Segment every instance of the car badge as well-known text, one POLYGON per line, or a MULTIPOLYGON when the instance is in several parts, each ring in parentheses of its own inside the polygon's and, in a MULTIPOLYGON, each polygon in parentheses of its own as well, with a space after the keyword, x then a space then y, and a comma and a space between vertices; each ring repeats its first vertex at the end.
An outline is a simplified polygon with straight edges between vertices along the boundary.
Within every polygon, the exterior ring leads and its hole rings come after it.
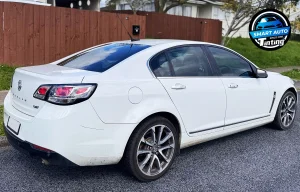
POLYGON ((19 92, 22 88, 22 81, 20 79, 18 82, 18 90, 19 92))

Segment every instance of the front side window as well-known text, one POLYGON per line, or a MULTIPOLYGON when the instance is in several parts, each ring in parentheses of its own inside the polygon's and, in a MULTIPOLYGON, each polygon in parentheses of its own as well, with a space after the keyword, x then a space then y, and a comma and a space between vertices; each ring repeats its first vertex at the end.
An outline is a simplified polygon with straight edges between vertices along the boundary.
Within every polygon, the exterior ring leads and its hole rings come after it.
POLYGON ((254 74, 251 67, 249 63, 235 54, 223 49, 214 47, 208 47, 208 48, 212 54, 216 62, 218 68, 222 76, 227 76, 246 77, 254 77, 254 74))
POLYGON ((62 62, 58 65, 67 67, 72 68, 85 70, 90 71, 99 72, 103 72, 116 65, 122 61, 135 54, 151 46, 146 45, 118 43, 114 43, 92 49, 85 52, 72 57, 62 62))
POLYGON ((175 76, 208 76, 212 75, 211 71, 210 66, 206 57, 206 56, 200 46, 187 46, 185 47, 180 47, 169 50, 167 53, 169 57, 171 63, 174 70, 175 76))

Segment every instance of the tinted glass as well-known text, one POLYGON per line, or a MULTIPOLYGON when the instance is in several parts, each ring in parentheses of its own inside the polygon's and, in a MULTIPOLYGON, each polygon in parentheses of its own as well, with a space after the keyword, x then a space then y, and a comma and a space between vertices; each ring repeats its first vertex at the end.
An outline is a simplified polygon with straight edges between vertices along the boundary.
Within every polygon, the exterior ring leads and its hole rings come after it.
POLYGON ((276 19, 274 18, 268 18, 268 21, 276 21, 276 19))
POLYGON ((150 63, 150 67, 155 75, 155 76, 160 77, 167 77, 171 76, 171 73, 168 61, 166 56, 165 53, 161 53, 153 58, 150 63))
POLYGON ((215 60, 220 72, 223 76, 229 76, 248 77, 253 77, 254 75, 252 70, 248 62, 236 55, 226 50, 214 47, 208 47, 211 52, 215 60))
POLYGON ((174 70, 175 76, 208 76, 212 75, 211 72, 210 66, 206 57, 203 51, 200 47, 196 46, 186 46, 188 47, 183 47, 175 48, 171 50, 168 51, 168 55, 169 57, 174 70))
POLYGON ((146 45, 130 44, 129 44, 108 44, 110 45, 106 45, 93 49, 92 49, 81 54, 75 56, 59 64, 59 65, 72 68, 80 69, 97 72, 103 72, 107 70, 120 62, 136 53, 141 51, 151 46, 146 45))

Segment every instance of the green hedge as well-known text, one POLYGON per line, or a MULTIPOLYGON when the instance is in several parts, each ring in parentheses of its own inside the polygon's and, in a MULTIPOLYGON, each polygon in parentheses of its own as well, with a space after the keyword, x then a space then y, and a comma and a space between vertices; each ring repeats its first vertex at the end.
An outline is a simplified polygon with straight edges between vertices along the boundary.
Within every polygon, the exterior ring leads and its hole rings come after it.
POLYGON ((300 34, 298 34, 292 33, 289 40, 300 41, 300 34))

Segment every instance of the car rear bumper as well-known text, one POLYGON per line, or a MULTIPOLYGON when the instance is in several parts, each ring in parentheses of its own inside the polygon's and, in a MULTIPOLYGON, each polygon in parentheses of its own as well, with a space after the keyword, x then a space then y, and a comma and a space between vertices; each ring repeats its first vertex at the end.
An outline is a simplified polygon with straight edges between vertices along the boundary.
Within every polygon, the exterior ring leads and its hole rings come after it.
POLYGON ((54 164, 61 164, 59 160, 53 159, 65 159, 76 165, 83 166, 105 165, 118 163, 122 157, 128 140, 132 132, 137 124, 106 124, 98 117, 89 101, 86 101, 75 105, 67 106, 56 106, 47 102, 34 117, 26 115, 14 107, 9 93, 5 99, 4 104, 4 123, 7 128, 8 119, 13 119, 21 124, 19 132, 15 133, 9 129, 5 129, 11 143, 15 148, 27 151, 31 154, 39 156, 47 160, 47 156, 51 165, 51 159, 54 164), (32 149, 32 145, 36 145, 53 151, 54 153, 49 155, 44 153, 38 153, 32 149))
POLYGON ((8 128, 3 124, 5 134, 10 145, 19 151, 23 153, 28 154, 31 156, 35 156, 39 157, 44 160, 48 163, 52 165, 71 166, 78 166, 59 154, 55 152, 48 152, 39 150, 34 148, 32 143, 27 142, 22 140, 18 138, 8 131, 8 128))

